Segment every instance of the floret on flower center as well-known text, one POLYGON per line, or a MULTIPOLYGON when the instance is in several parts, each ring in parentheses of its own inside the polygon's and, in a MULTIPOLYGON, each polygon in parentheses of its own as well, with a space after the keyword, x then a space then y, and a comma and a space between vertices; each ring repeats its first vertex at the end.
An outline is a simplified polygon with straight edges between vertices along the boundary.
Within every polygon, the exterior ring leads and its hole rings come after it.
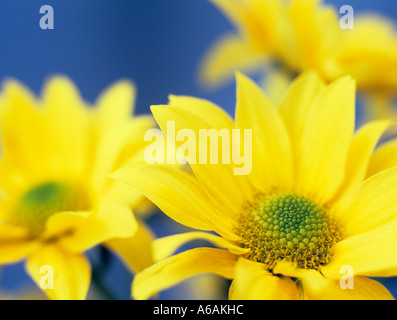
POLYGON ((47 182, 34 187, 22 195, 16 207, 15 217, 18 223, 30 226, 36 229, 42 226, 47 218, 56 213, 66 211, 83 211, 90 208, 89 198, 84 189, 70 184, 53 182, 47 182))
POLYGON ((245 212, 241 214, 236 231, 241 238, 240 243, 242 247, 251 249, 247 256, 248 259, 266 264, 269 270, 273 269, 277 262, 285 260, 294 264, 299 268, 308 269, 318 269, 329 262, 331 255, 331 249, 341 238, 339 230, 323 208, 301 195, 292 193, 278 193, 280 194, 264 195, 254 204, 249 206, 245 212))

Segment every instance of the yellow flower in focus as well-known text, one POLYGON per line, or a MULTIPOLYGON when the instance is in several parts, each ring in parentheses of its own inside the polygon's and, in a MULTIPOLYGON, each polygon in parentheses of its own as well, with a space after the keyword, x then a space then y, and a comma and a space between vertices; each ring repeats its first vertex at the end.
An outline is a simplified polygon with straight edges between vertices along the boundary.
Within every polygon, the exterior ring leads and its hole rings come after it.
POLYGON ((6 81, 0 97, 0 121, 2 145, 2 153, 0 163, 0 188, 1 193, 0 210, 0 264, 7 264, 26 259, 26 271, 51 299, 85 299, 90 285, 91 269, 84 252, 94 246, 103 243, 122 257, 130 268, 138 271, 151 264, 151 235, 144 225, 135 218, 131 210, 142 202, 143 194, 107 177, 112 171, 129 160, 140 157, 144 148, 144 132, 156 124, 151 116, 132 117, 135 89, 131 83, 122 81, 109 88, 99 99, 95 108, 88 108, 71 82, 64 77, 55 77, 47 83, 41 99, 36 99, 26 88, 14 81, 6 81))
POLYGON ((137 170, 128 165, 116 171, 114 177, 136 186, 165 213, 174 220, 189 227, 214 233, 197 231, 180 234, 154 240, 155 259, 160 260, 134 277, 133 296, 139 299, 147 299, 157 292, 197 274, 212 273, 233 280, 229 293, 231 299, 392 299, 391 294, 379 283, 366 277, 396 276, 397 272, 397 255, 394 249, 397 242, 397 224, 395 195, 397 191, 397 167, 386 170, 381 154, 374 163, 371 157, 379 138, 390 125, 390 121, 376 121, 367 124, 354 133, 355 111, 355 82, 349 77, 344 77, 326 86, 315 73, 304 73, 293 82, 280 105, 276 109, 257 85, 241 74, 237 74, 237 98, 235 122, 223 110, 207 101, 193 98, 172 96, 168 106, 152 106, 153 115, 166 136, 167 121, 175 121, 177 131, 186 128, 193 130, 197 137, 200 129, 214 130, 252 129, 252 171, 247 175, 234 175, 232 163, 204 164, 190 162, 193 175, 165 165, 148 165, 137 170), (183 243, 199 238, 208 240, 219 248, 197 248, 172 255, 183 243), (354 272, 353 289, 344 287, 346 270, 354 272), (367 178, 367 169, 371 161, 371 176, 367 178))
POLYGON ((235 70, 255 70, 260 67, 277 65, 276 69, 290 78, 304 70, 314 70, 329 82, 345 75, 351 75, 357 82, 358 88, 374 92, 390 93, 397 91, 397 32, 391 22, 384 18, 370 15, 354 17, 354 29, 342 29, 340 25, 340 15, 333 7, 323 4, 321 0, 276 0, 272 1, 254 0, 210 0, 227 15, 238 30, 238 34, 227 35, 218 41, 209 51, 203 63, 201 76, 204 82, 210 85, 216 85, 231 77, 235 70))

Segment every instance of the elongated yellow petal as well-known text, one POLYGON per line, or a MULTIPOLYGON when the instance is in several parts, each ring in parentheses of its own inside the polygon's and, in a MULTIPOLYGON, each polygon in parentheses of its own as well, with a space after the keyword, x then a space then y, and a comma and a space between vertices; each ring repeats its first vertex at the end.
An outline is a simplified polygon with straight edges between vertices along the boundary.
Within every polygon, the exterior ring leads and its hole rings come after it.
POLYGON ((159 291, 166 289, 188 278, 201 273, 213 273, 229 279, 233 278, 235 264, 238 257, 226 250, 207 248, 198 248, 189 250, 158 262, 135 276, 132 287, 132 294, 135 299, 148 299, 159 291))
POLYGON ((350 271, 345 267, 351 267, 346 260, 345 265, 333 275, 328 271, 327 267, 320 269, 321 273, 315 270, 300 269, 289 263, 282 261, 277 264, 273 271, 276 274, 292 277, 298 279, 299 283, 302 288, 302 298, 306 299, 321 300, 349 300, 372 299, 393 299, 389 292, 381 284, 376 281, 357 275, 353 268, 353 274, 347 274, 346 271, 350 271), (329 277, 330 274, 334 277, 329 277), (323 274, 325 270, 325 277, 323 274))
POLYGON ((338 62, 342 71, 346 74, 351 74, 358 82, 359 87, 372 92, 394 92, 397 85, 397 78, 394 76, 397 70, 397 60, 396 56, 397 48, 397 38, 395 30, 395 24, 384 17, 373 15, 358 15, 355 19, 354 24, 354 28, 345 34, 345 39, 341 44, 340 51, 338 55, 338 62), (371 38, 373 41, 366 41, 371 38))
POLYGON ((145 132, 151 128, 155 127, 155 123, 152 116, 141 116, 132 118, 136 91, 134 84, 128 81, 120 81, 106 90, 98 100, 98 104, 93 121, 94 129, 96 134, 97 144, 96 154, 94 154, 94 167, 92 168, 93 176, 92 178, 94 186, 102 186, 108 177, 109 173, 117 167, 123 164, 147 145, 144 139, 145 132))
POLYGON ((183 96, 169 95, 169 106, 190 112, 196 116, 202 119, 206 120, 211 127, 219 130, 224 128, 229 130, 234 128, 234 124, 232 119, 222 108, 211 102, 207 100, 188 96, 183 96))
MULTIPOLYGON (((223 207, 224 212, 231 214, 236 214, 236 208, 240 208, 243 202, 249 200, 252 195, 252 191, 247 178, 246 174, 236 174, 235 170, 240 168, 241 164, 234 164, 234 144, 239 145, 233 138, 233 134, 228 127, 219 130, 213 127, 225 121, 225 116, 220 116, 218 120, 205 119, 196 115, 200 111, 189 112, 183 109, 166 106, 152 106, 151 109, 155 118, 161 129, 165 133, 167 140, 175 141, 175 136, 173 136, 173 127, 176 133, 186 133, 191 135, 186 142, 196 151, 194 155, 189 152, 188 159, 189 164, 198 180, 199 180, 210 196, 223 207), (215 181, 222 181, 224 187, 221 191, 215 181), (213 143, 218 142, 217 146, 213 143)), ((248 151, 244 160, 249 163, 250 154, 248 151)), ((217 112, 205 113, 216 116, 217 112)), ((244 141, 237 148, 239 152, 244 141)), ((167 143, 167 152, 171 148, 167 143)), ((199 105, 197 103, 191 106, 194 107, 199 105)), ((207 111, 211 108, 207 107, 207 111)))
POLYGON ((354 81, 348 77, 344 77, 327 86, 316 98, 313 105, 305 118, 303 134, 300 143, 298 143, 297 162, 297 190, 302 193, 308 196, 318 203, 323 203, 330 199, 336 192, 343 180, 345 172, 345 163, 348 150, 353 134, 354 128, 355 94, 355 88, 354 81))
POLYGON ((13 242, 0 242, 0 264, 8 264, 17 262, 26 258, 30 254, 36 250, 40 247, 39 243, 35 241, 13 242))
POLYGON ((92 220, 93 212, 59 212, 49 217, 46 222, 46 229, 44 232, 44 237, 51 238, 64 233, 68 230, 73 230, 80 225, 86 224, 85 220, 92 220))
POLYGON ((232 253, 237 254, 243 254, 247 253, 247 249, 244 249, 222 238, 212 234, 201 232, 188 232, 186 233, 178 234, 161 238, 155 240, 153 244, 154 250, 154 255, 156 260, 160 260, 165 258, 171 255, 180 247, 184 244, 190 241, 198 239, 205 239, 222 248, 229 249, 232 253))
POLYGON ((104 185, 106 182, 110 173, 118 166, 122 165, 128 160, 128 157, 133 157, 142 149, 147 145, 144 139, 145 132, 154 126, 154 119, 150 116, 145 116, 124 121, 117 124, 113 124, 112 128, 108 130, 107 134, 102 136, 98 144, 92 169, 92 184, 98 188, 104 185))
POLYGON ((134 84, 128 81, 119 81, 104 91, 102 95, 98 98, 96 113, 96 117, 95 121, 99 132, 105 132, 114 125, 121 123, 128 119, 132 115, 134 107, 136 93, 136 89, 134 84))
POLYGON ((130 185, 122 181, 116 181, 112 179, 109 188, 103 194, 103 199, 106 201, 112 201, 122 203, 132 208, 136 209, 141 203, 145 198, 138 188, 134 188, 130 185))
POLYGON ((369 177, 387 169, 397 166, 397 138, 387 142, 383 144, 379 147, 371 158, 369 163, 368 168, 367 176, 369 177))
POLYGON ((98 229, 102 229, 103 239, 110 239, 114 237, 129 237, 133 235, 136 231, 138 227, 137 221, 131 209, 127 206, 123 204, 119 203, 114 203, 102 203, 99 208, 97 214, 95 218, 98 222, 98 229))
POLYGON ((397 236, 396 232, 397 224, 397 218, 379 227, 364 233, 348 238, 337 243, 334 248, 333 255, 330 262, 321 269, 321 272, 328 277, 336 279, 341 276, 340 271, 341 267, 347 265, 353 268, 354 275, 377 276, 397 276, 397 255, 393 244, 397 242, 397 236))
POLYGON ((29 237, 29 229, 24 227, 6 223, 0 222, 0 241, 15 240, 20 240, 25 239, 29 237))
POLYGON ((127 131, 131 135, 127 135, 126 139, 127 141, 124 147, 119 151, 121 151, 116 161, 114 169, 116 169, 130 161, 143 161, 144 148, 148 145, 148 141, 145 141, 145 135, 147 131, 151 129, 156 127, 155 121, 152 115, 140 115, 135 117, 130 121, 130 125, 135 127, 135 131, 127 131))
POLYGON ((287 277, 281 277, 275 276, 266 270, 265 265, 242 258, 240 258, 236 265, 235 277, 231 286, 229 293, 229 299, 236 300, 294 300, 299 299, 299 293, 297 287, 291 279, 287 277))
MULTIPOLYGON (((37 152, 37 141, 45 141, 46 135, 40 129, 43 125, 42 120, 35 107, 36 101, 33 95, 22 85, 15 81, 7 81, 4 86, 0 101, 0 116, 3 160, 2 161, 9 171, 10 165, 14 168, 15 172, 22 172, 30 179, 37 171, 41 173, 43 167, 48 167, 48 155, 45 148, 41 149, 43 158, 40 162, 35 156, 37 152)), ((14 176, 4 174, 2 180, 2 185, 6 187, 4 181, 11 180, 14 176)), ((15 180, 21 180, 21 176, 20 178, 15 180)))
POLYGON ((388 291, 385 287, 378 282, 361 276, 355 276, 353 279, 353 288, 343 287, 346 289, 341 288, 340 280, 334 280, 325 278, 319 273, 306 273, 306 277, 301 280, 303 291, 303 295, 304 299, 317 300, 393 300, 393 296, 388 291))
POLYGON ((38 248, 40 245, 38 241, 32 239, 27 228, 25 228, 9 224, 0 223, 0 263, 13 263, 19 260, 23 259, 29 254, 38 248))
POLYGON ((43 247, 30 256, 26 264, 26 270, 39 287, 52 299, 61 300, 81 300, 85 299, 89 288, 91 273, 90 265, 85 257, 79 254, 72 254, 65 251, 54 245, 48 245, 43 247))
POLYGON ((305 124, 306 118, 313 105, 316 96, 320 94, 325 87, 317 74, 313 72, 304 72, 295 79, 288 88, 286 93, 280 104, 278 109, 283 118, 285 124, 289 133, 291 144, 295 154, 299 151, 297 148, 301 141, 303 133, 305 129, 305 124))
POLYGON ((127 238, 132 236, 137 231, 137 223, 131 210, 127 207, 117 204, 106 204, 101 207, 99 213, 73 212, 62 212, 54 215, 49 218, 46 224, 46 237, 51 238, 56 237, 64 249, 76 253, 80 253, 85 251, 92 247, 110 239, 120 237, 127 238))
POLYGON ((276 266, 273 269, 273 274, 278 275, 280 275, 293 278, 302 278, 304 277, 306 272, 315 272, 314 270, 310 270, 304 269, 299 268, 295 265, 293 263, 284 260, 277 262, 276 266))
POLYGON ((89 125, 89 109, 86 108, 81 98, 78 90, 70 80, 64 77, 53 77, 46 85, 43 92, 43 100, 44 110, 46 118, 47 136, 45 140, 46 146, 51 151, 53 166, 57 165, 60 166, 60 158, 65 176, 70 173, 81 175, 81 172, 86 172, 85 167, 89 151, 88 144, 90 126, 89 125))
POLYGON ((224 82, 233 78, 236 70, 241 70, 245 72, 253 71, 264 66, 266 59, 265 57, 254 50, 249 42, 241 36, 232 34, 224 36, 217 41, 205 55, 201 68, 200 80, 207 86, 216 86, 224 82))
POLYGON ((145 166, 141 168, 131 165, 118 170, 113 175, 113 177, 132 184, 140 189, 144 195, 152 201, 166 214, 178 222, 190 227, 203 230, 214 230, 228 238, 232 237, 236 237, 232 232, 235 219, 225 214, 218 213, 211 205, 211 200, 193 175, 168 166, 145 166))
POLYGON ((272 188, 291 189, 293 181, 293 158, 290 143, 286 129, 280 116, 259 87, 252 81, 241 74, 237 73, 237 95, 236 118, 236 126, 241 129, 251 129, 253 145, 252 152, 252 171, 249 176, 256 188, 264 192, 268 191, 272 188))
POLYGON ((392 123, 388 119, 383 121, 376 121, 368 123, 358 130, 352 141, 347 155, 345 181, 339 191, 339 195, 342 197, 348 197, 365 177, 370 159, 373 151, 377 144, 381 136, 392 123))
POLYGON ((152 243, 154 236, 148 228, 144 224, 142 221, 138 221, 138 228, 134 235, 130 237, 126 238, 116 238, 108 240, 105 244, 109 248, 123 259, 129 268, 134 272, 140 272, 154 263, 153 255, 152 251, 152 243))
POLYGON ((336 63, 331 60, 340 46, 342 39, 342 33, 340 28, 338 15, 332 7, 321 5, 319 0, 306 0, 304 1, 292 1, 288 11, 289 15, 288 20, 292 23, 294 32, 294 39, 297 43, 298 48, 298 52, 286 52, 286 60, 294 61, 298 61, 300 70, 309 69, 319 70, 322 74, 326 70, 327 72, 334 71, 333 64, 336 63))
POLYGON ((350 197, 341 203, 340 208, 335 213, 340 225, 343 226, 345 236, 351 236, 371 230, 383 225, 396 218, 397 204, 395 200, 395 196, 397 191, 397 168, 395 167, 373 176, 363 182, 350 197))

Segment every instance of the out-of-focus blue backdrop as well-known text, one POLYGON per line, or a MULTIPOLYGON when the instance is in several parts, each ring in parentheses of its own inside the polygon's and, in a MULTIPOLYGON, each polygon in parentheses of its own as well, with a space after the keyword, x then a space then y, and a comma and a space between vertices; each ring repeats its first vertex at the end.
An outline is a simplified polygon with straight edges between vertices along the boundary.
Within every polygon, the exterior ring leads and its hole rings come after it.
MULTIPOLYGON (((197 78, 198 65, 205 50, 221 35, 234 29, 228 20, 206 0, 20 0, 0 0, 0 80, 12 77, 20 80, 38 94, 45 79, 55 74, 64 74, 70 77, 80 89, 83 97, 90 102, 94 102, 99 93, 111 83, 121 78, 133 79, 138 87, 137 113, 148 113, 150 104, 165 104, 169 93, 198 96, 214 101, 233 114, 235 95, 234 83, 230 83, 214 91, 205 90, 198 85, 197 78), (39 26, 40 15, 39 10, 42 5, 52 5, 55 13, 55 30, 42 30, 39 26)), ((17 295, 21 293, 32 292, 34 298, 37 292, 33 284, 23 271, 23 263, 14 265, 2 268, 0 275, 0 295, 17 295)), ((129 299, 132 277, 116 259, 110 257, 109 268, 104 280, 114 298, 129 299)), ((330 0, 326 3, 334 4, 337 8, 346 4, 352 5, 356 13, 376 11, 397 21, 397 2, 388 0, 330 0)), ((175 223, 170 223, 165 216, 159 214, 151 217, 148 222, 158 237, 181 231, 175 223)), ((159 297, 164 299, 199 298, 197 290, 192 290, 185 284, 164 292, 159 297)), ((393 279, 381 280, 397 298, 397 281, 393 279)), ((90 253, 95 263, 99 253, 95 250, 90 253)))

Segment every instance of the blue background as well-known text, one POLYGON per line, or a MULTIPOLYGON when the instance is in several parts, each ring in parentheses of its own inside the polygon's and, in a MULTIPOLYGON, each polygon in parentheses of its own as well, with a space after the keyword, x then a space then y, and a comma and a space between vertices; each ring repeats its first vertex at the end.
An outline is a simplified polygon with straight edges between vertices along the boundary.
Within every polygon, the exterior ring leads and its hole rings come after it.
MULTIPOLYGON (((234 29, 222 14, 206 0, 37 0, 0 0, 0 80, 12 77, 20 80, 38 94, 41 90, 43 82, 50 76, 56 74, 66 74, 78 85, 85 100, 94 102, 99 93, 112 82, 125 78, 134 80, 138 88, 137 113, 148 113, 150 104, 165 104, 169 93, 198 96, 214 101, 225 108, 228 112, 233 113, 235 98, 234 83, 230 83, 214 91, 205 90, 197 84, 197 69, 203 53, 219 36, 234 29), (39 26, 40 15, 39 10, 41 6, 47 4, 53 6, 55 14, 55 30, 42 30, 39 26)), ((104 280, 110 289, 113 298, 128 299, 132 277, 116 259, 110 256, 108 269, 104 280)), ((0 291, 9 294, 18 294, 27 290, 36 290, 29 278, 24 273, 22 263, 16 265, 4 267, 0 273, 0 291)), ((397 5, 395 1, 385 0, 370 1, 358 0, 336 0, 327 2, 339 7, 346 4, 352 5, 356 13, 375 10, 397 21, 397 5)), ((180 227, 168 221, 162 214, 151 217, 148 222, 159 236, 181 231, 180 227)), ((161 294, 160 298, 169 299, 182 297, 180 290, 184 290, 183 297, 188 298, 191 291, 182 285, 161 294)), ((397 298, 397 281, 393 279, 383 281, 397 298)), ((98 249, 89 252, 94 262, 98 257, 98 249)))

